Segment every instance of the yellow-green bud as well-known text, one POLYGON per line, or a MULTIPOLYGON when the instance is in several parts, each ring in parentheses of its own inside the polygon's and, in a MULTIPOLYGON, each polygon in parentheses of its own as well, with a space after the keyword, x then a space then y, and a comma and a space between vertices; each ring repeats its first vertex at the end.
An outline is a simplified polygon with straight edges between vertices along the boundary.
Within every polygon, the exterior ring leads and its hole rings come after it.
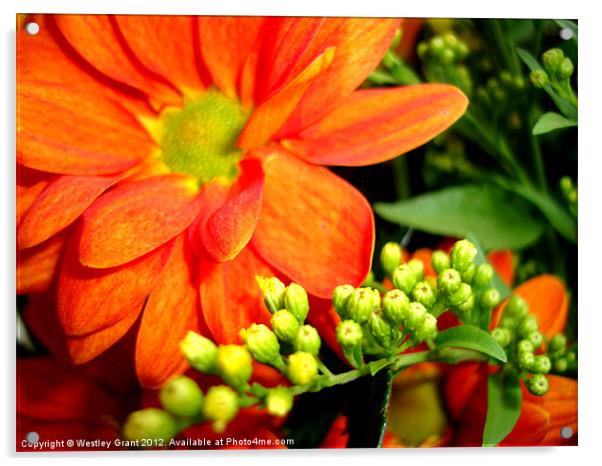
POLYGON ((398 326, 404 321, 410 302, 407 296, 403 291, 396 289, 387 292, 382 299, 383 311, 384 317, 393 324, 398 326))
POLYGON ((505 328, 509 330, 514 331, 516 328, 518 324, 517 320, 513 317, 505 315, 501 318, 499 325, 499 327, 505 328))
POLYGON ((444 293, 449 295, 455 293, 459 289, 462 284, 462 280, 460 275, 458 271, 454 269, 450 268, 445 270, 439 274, 438 279, 438 288, 444 293))
POLYGON ((487 309, 491 309, 497 305, 500 301, 500 295, 497 289, 491 288, 482 293, 481 299, 481 305, 487 309))
POLYGON ((429 50, 429 46, 430 45, 425 42, 419 42, 416 51, 419 58, 423 61, 425 60, 428 54, 429 50))
POLYGON ((360 345, 362 341, 363 337, 363 332, 361 326, 357 322, 350 320, 345 320, 338 324, 336 330, 337 340, 343 348, 351 348, 360 345))
POLYGON ((241 330, 240 335, 254 359, 261 363, 272 364, 281 359, 280 352, 280 345, 276 336, 268 327, 263 324, 252 324, 249 328, 241 330))
POLYGON ((123 438, 126 440, 140 441, 149 439, 156 440, 163 440, 166 444, 177 434, 178 428, 176 420, 168 413, 158 408, 147 408, 133 412, 129 415, 124 424, 122 431, 123 438))
POLYGON ((266 398, 266 406, 268 413, 277 416, 282 417, 288 414, 292 408, 293 404, 293 394, 288 388, 281 386, 270 389, 266 398))
POLYGON ((274 332, 279 339, 284 342, 292 343, 300 326, 299 322, 291 312, 285 309, 281 309, 273 314, 271 320, 271 325, 274 332))
POLYGON ((493 277, 494 273, 493 268, 488 264, 480 264, 476 269, 476 271, 474 279, 474 283, 476 286, 483 287, 487 286, 491 281, 493 277))
POLYGON ((559 359, 555 359, 553 363, 554 371, 561 373, 565 372, 568 368, 568 362, 566 358, 557 358, 559 359))
POLYGON ((540 396, 544 395, 548 392, 549 388, 549 383, 547 378, 542 374, 535 374, 530 378, 526 380, 526 385, 530 393, 534 395, 540 396))
POLYGON ((216 372, 216 363, 218 350, 216 345, 210 340, 192 331, 188 331, 187 335, 180 343, 180 348, 184 356, 193 368, 205 374, 212 374, 216 372))
POLYGON ((455 54, 453 50, 449 48, 446 48, 441 52, 439 56, 441 63, 445 64, 446 65, 452 64, 456 58, 455 54))
POLYGON ((468 284, 472 284, 474 277, 476 273, 476 267, 474 264, 470 264, 463 272, 461 272, 462 281, 468 284))
POLYGON ((387 242, 383 247, 381 251, 380 259, 382 267, 385 273, 389 275, 399 266, 402 256, 402 250, 399 244, 394 242, 387 242))
POLYGON ((527 339, 523 339, 518 342, 517 347, 517 351, 520 353, 532 353, 535 351, 535 347, 531 341, 527 339))
POLYGON ((450 267, 450 262, 449 255, 443 251, 439 250, 434 251, 431 257, 431 263, 435 271, 439 274, 450 267))
POLYGON ((255 276, 256 280, 262 292, 266 306, 273 313, 284 308, 284 299, 286 287, 278 278, 274 277, 266 278, 267 277, 255 276))
POLYGON ((316 329, 310 325, 304 325, 299 328, 294 341, 294 347, 296 351, 306 352, 316 356, 318 353, 321 345, 321 341, 318 333, 316 329))
POLYGON ((406 263, 414 275, 416 282, 421 281, 424 275, 424 264, 421 260, 417 259, 412 259, 406 263))
POLYGON ((451 251, 451 263, 453 267, 460 272, 465 271, 472 263, 478 252, 476 246, 471 242, 465 239, 463 239, 455 243, 451 251))
POLYGON ((536 69, 531 72, 529 77, 531 82, 534 87, 538 88, 542 88, 549 84, 549 77, 547 73, 542 69, 536 69))
POLYGON ((355 290, 353 286, 347 284, 336 287, 333 294, 333 306, 338 315, 343 319, 348 318, 347 305, 349 299, 355 290))
POLYGON ((471 294, 466 300, 459 304, 454 306, 454 309, 458 312, 459 316, 466 316, 473 309, 474 305, 474 295, 471 294))
POLYGON ((303 287, 295 283, 291 283, 286 289, 284 299, 286 309, 290 311, 301 324, 305 321, 309 311, 309 305, 307 292, 303 287))
POLYGON ((221 385, 210 387, 206 395, 203 407, 203 413, 204 417, 212 421, 214 430, 219 433, 223 432, 228 422, 234 418, 238 412, 239 408, 239 404, 238 395, 228 386, 221 385))
POLYGON ((543 65, 546 71, 550 74, 556 74, 564 58, 564 54, 562 50, 558 48, 554 48, 547 51, 542 55, 542 59, 543 65))
POLYGON ((528 338, 528 340, 532 342, 535 348, 537 348, 542 344, 543 340, 543 335, 538 331, 534 331, 529 334, 527 338, 528 338))
POLYGON ((536 356, 533 364, 531 368, 532 372, 542 374, 547 374, 551 369, 551 362, 548 356, 541 355, 536 356))
POLYGON ((405 327, 406 327, 413 332, 420 328, 425 320, 427 313, 426 308, 421 303, 412 302, 410 305, 407 313, 407 317, 405 321, 405 327))
POLYGON ((191 417, 198 416, 201 412, 203 400, 203 393, 194 380, 181 374, 173 378, 163 385, 159 394, 159 398, 162 406, 168 411, 176 416, 185 417, 191 417))
POLYGON ((521 321, 518 327, 518 331, 519 335, 523 338, 528 338, 534 332, 538 332, 538 325, 536 317, 533 315, 528 315, 521 321))
POLYGON ((316 359, 312 354, 305 352, 295 352, 288 357, 288 377, 295 385, 304 385, 308 384, 314 380, 318 373, 318 367, 316 359))
POLYGON ((528 305, 524 299, 520 296, 516 295, 512 295, 509 300, 504 310, 504 314, 515 318, 520 321, 527 316, 528 312, 528 305))
POLYGON ((445 42, 442 37, 438 36, 436 36, 431 39, 430 44, 430 50, 431 54, 437 56, 442 53, 445 48, 445 42))
POLYGON ((559 67, 557 72, 558 76, 561 80, 565 80, 570 78, 573 73, 574 69, 574 66, 571 60, 567 57, 568 58, 564 58, 559 67))
POLYGON ((413 271, 408 264, 402 264, 393 271, 392 280, 396 288, 400 289, 402 291, 407 294, 410 294, 418 279, 413 271))
POLYGON ((462 283, 458 289, 449 296, 448 300, 450 305, 457 306, 467 301, 472 295, 472 288, 467 283, 462 283))
POLYGON ((372 312, 372 313, 368 321, 368 327, 371 333, 381 345, 385 347, 385 348, 389 346, 391 342, 392 332, 392 328, 390 324, 384 319, 381 310, 376 310, 372 312))
POLYGON ((422 304, 429 309, 436 301, 436 296, 434 291, 431 287, 427 281, 421 281, 415 285, 412 294, 413 300, 422 304))
POLYGON ((529 352, 519 352, 518 355, 518 361, 517 359, 518 364, 522 369, 527 370, 531 370, 532 367, 535 361, 535 356, 533 353, 529 352))
POLYGON ((549 344, 549 348, 551 352, 555 352, 564 351, 566 347, 566 337, 562 334, 555 334, 550 340, 549 344))
POLYGON ((349 298, 347 305, 347 316, 358 323, 365 323, 369 318, 373 310, 380 308, 381 297, 378 291, 370 288, 357 288, 349 298))
POLYGON ((502 347, 508 346, 511 340, 511 333, 508 329, 497 327, 491 333, 492 338, 502 347))
POLYGON ((416 330, 413 333, 414 338, 418 341, 422 341, 433 338, 437 335, 437 319, 431 314, 427 313, 421 326, 416 330))
POLYGON ((223 345, 218 348, 217 361, 217 365, 218 373, 222 379, 228 384, 235 387, 239 387, 247 383, 251 376, 253 370, 251 353, 244 346, 234 345, 223 345))

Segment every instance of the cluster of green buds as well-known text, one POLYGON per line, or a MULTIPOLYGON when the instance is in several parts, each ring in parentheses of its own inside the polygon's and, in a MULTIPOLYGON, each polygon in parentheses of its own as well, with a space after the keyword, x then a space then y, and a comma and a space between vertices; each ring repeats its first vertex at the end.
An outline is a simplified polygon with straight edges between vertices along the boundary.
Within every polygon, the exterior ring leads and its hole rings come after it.
POLYGON ((549 389, 549 383, 545 375, 552 371, 563 373, 569 369, 569 359, 576 365, 576 356, 570 357, 566 349, 566 337, 561 334, 555 335, 547 344, 548 353, 544 349, 546 345, 545 338, 540 331, 536 316, 529 313, 528 304, 523 298, 517 295, 512 295, 505 306, 502 316, 497 327, 490 334, 507 353, 509 363, 515 366, 520 376, 524 381, 527 388, 534 395, 545 395, 549 389))
POLYGON ((522 91, 525 87, 525 81, 521 75, 513 75, 509 70, 503 70, 498 75, 489 77, 485 85, 478 87, 476 91, 479 99, 489 106, 492 107, 504 102, 508 101, 508 97, 514 95, 518 92, 522 91))
POLYGON ((543 53, 541 60, 543 67, 532 71, 530 75, 530 80, 534 87, 543 88, 550 86, 556 92, 558 96, 576 106, 577 100, 573 90, 571 86, 570 79, 574 71, 574 65, 572 61, 569 57, 565 57, 564 52, 558 48, 552 48, 543 53))
POLYGON ((560 179, 560 188, 570 210, 574 217, 577 217, 578 207, 578 191, 572 180, 569 176, 565 176, 560 179))

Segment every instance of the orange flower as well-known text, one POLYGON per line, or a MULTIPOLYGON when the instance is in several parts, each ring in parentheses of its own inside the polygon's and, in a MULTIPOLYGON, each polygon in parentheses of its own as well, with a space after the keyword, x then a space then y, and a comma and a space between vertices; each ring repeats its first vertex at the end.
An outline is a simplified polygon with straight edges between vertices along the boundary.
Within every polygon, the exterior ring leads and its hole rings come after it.
MULTIPOLYGON (((555 375, 547 375, 550 386, 549 392, 543 396, 532 395, 523 387, 523 400, 521 414, 513 430, 500 445, 507 446, 519 446, 576 444, 577 439, 576 435, 568 439, 561 438, 560 429, 567 426, 577 433, 577 381, 569 378, 555 375)), ((444 388, 449 413, 454 425, 453 444, 463 446, 481 446, 487 408, 487 386, 488 368, 485 364, 467 363, 450 370, 444 388)), ((515 289, 515 293, 523 297, 529 303, 529 311, 537 317, 540 331, 548 338, 563 330, 568 312, 568 300, 563 283, 556 277, 549 275, 541 275, 526 282, 515 289)), ((503 305, 496 311, 501 312, 503 305)))
POLYGON ((177 345, 188 330, 202 328, 220 342, 235 341, 240 327, 269 320, 254 281, 254 275, 280 275, 301 284, 316 297, 329 297, 335 285, 344 282, 359 285, 369 271, 374 239, 374 224, 370 206, 358 191, 320 165, 360 166, 386 161, 427 141, 456 121, 466 109, 467 99, 458 89, 443 84, 381 89, 355 90, 382 58, 400 22, 395 20, 365 19, 115 16, 62 15, 37 17, 42 30, 34 37, 18 31, 18 262, 17 291, 24 294, 56 288, 56 311, 74 363, 89 361, 118 341, 136 321, 140 321, 135 354, 138 378, 144 386, 157 386, 186 367, 177 345))

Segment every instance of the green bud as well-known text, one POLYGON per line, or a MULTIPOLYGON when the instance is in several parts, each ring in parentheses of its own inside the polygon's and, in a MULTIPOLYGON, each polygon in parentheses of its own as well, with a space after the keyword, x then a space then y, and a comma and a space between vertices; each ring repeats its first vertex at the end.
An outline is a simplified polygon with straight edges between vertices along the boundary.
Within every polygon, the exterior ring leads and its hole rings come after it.
POLYGON ((406 294, 400 290, 396 289, 387 292, 382 299, 383 311, 384 317, 390 322, 395 325, 400 325, 404 320, 408 310, 410 301, 406 294))
POLYGON ((383 317, 382 311, 378 310, 372 311, 372 313, 368 321, 368 327, 371 333, 381 345, 385 347, 385 348, 389 346, 391 342, 392 332, 392 327, 383 317))
POLYGON ((547 378, 542 374, 536 374, 526 380, 526 385, 530 393, 534 395, 540 396, 544 395, 548 392, 549 388, 549 383, 547 378))
POLYGON ((554 372, 555 371, 561 373, 567 371, 568 367, 568 362, 566 358, 559 358, 553 361, 554 372))
POLYGON ((547 374, 551 369, 551 362, 548 356, 542 355, 537 355, 531 368, 531 372, 542 374, 547 374))
POLYGON ((439 274, 438 281, 438 286, 440 290, 444 293, 449 295, 456 292, 462 284, 462 280, 460 275, 458 271, 450 268, 445 270, 439 274))
POLYGON ((217 358, 216 362, 219 376, 228 384, 235 387, 239 387, 247 383, 251 376, 253 370, 251 353, 244 346, 234 345, 223 345, 218 348, 217 358))
POLYGON ((459 42, 457 37, 453 32, 449 31, 442 36, 442 38, 446 46, 451 48, 455 48, 459 42))
POLYGON ((347 307, 348 300, 355 290, 353 286, 346 284, 335 287, 333 295, 333 305, 338 315, 343 319, 348 318, 347 307))
POLYGON ((511 74, 508 70, 504 70, 500 73, 499 77, 501 82, 505 85, 509 87, 513 85, 513 79, 511 74))
POLYGON ((363 336, 363 332, 361 326, 357 322, 350 320, 345 320, 338 324, 336 330, 337 340, 343 348, 351 348, 360 345, 362 341, 363 336))
POLYGON ((219 433, 223 432, 228 422, 234 418, 238 412, 239 404, 238 396, 229 386, 220 385, 210 387, 206 395, 203 407, 203 413, 204 417, 212 421, 214 430, 219 433))
POLYGON ((529 371, 532 367, 535 361, 535 356, 533 353, 527 352, 519 352, 518 355, 518 359, 517 361, 519 366, 523 369, 529 371))
POLYGON ((309 305, 307 292, 303 287, 295 283, 291 283, 286 289, 284 297, 285 308, 293 314, 300 324, 304 323, 309 311, 309 305))
POLYGON ((283 309, 274 313, 271 319, 271 326, 278 339, 284 342, 292 343, 300 326, 299 322, 291 312, 285 309, 283 309))
POLYGON ((314 380, 318 373, 318 367, 316 359, 312 354, 305 352, 295 352, 288 357, 288 377, 295 385, 304 385, 308 384, 314 380))
POLYGON ((370 288, 357 288, 349 298, 347 305, 347 315, 353 320, 359 323, 365 323, 369 318, 373 310, 380 308, 380 295, 378 291, 370 288))
POLYGON ((500 321, 499 326, 499 327, 508 329, 509 330, 513 331, 516 327, 518 324, 517 320, 513 317, 507 316, 503 316, 500 321))
POLYGON ((384 271, 389 276, 400 264, 402 256, 402 250, 399 244, 394 242, 389 242, 384 245, 381 251, 380 259, 382 267, 384 271))
POLYGON ((576 351, 572 350, 566 354, 566 357, 569 369, 576 369, 578 364, 576 351))
POLYGON ((419 42, 417 46, 416 52, 419 58, 423 61, 425 60, 429 51, 429 45, 425 42, 419 42))
POLYGON ((562 50, 558 48, 554 48, 547 51, 542 55, 542 59, 543 65, 546 71, 550 74, 556 74, 561 64, 564 59, 564 54, 562 50))
POLYGON ((266 398, 266 406, 268 413, 277 416, 282 417, 288 414, 292 408, 293 404, 293 394, 288 388, 281 386, 270 389, 266 398))
POLYGON ((450 262, 449 255, 443 251, 439 250, 434 251, 431 257, 431 263, 434 270, 439 274, 450 267, 450 262))
POLYGON ((299 328, 296 336, 294 342, 294 347, 296 351, 306 352, 316 356, 318 353, 321 345, 321 341, 318 333, 316 329, 310 325, 304 325, 299 328))
POLYGON ((549 84, 549 77, 547 73, 542 69, 538 69, 531 72, 529 77, 531 82, 534 87, 538 88, 542 88, 549 84))
POLYGON ((524 89, 525 87, 525 83, 524 79, 520 76, 516 76, 513 78, 513 82, 512 84, 515 89, 520 90, 524 89))
POLYGON ((508 329, 504 328, 496 327, 491 333, 492 338, 502 347, 505 347, 509 345, 512 337, 511 333, 508 329))
POLYGON ((422 279, 424 275, 424 264, 421 260, 417 259, 411 259, 407 264, 409 268, 412 272, 416 281, 416 282, 422 279))
POLYGON ((463 303, 469 299, 472 295, 472 290, 471 286, 463 282, 458 289, 454 293, 449 296, 448 301, 451 306, 457 306, 463 303))
POLYGON ((261 363, 272 364, 276 361, 280 360, 280 345, 276 336, 268 327, 263 324, 252 324, 249 328, 241 330, 240 335, 254 359, 261 363))
POLYGON ((535 348, 537 348, 542 344, 543 340, 543 336, 540 332, 536 331, 531 333, 527 336, 528 340, 532 342, 535 348))
POLYGON ((136 440, 138 441, 150 439, 155 440, 163 440, 166 444, 177 434, 178 428, 176 420, 168 413, 158 408, 147 408, 130 413, 123 426, 122 435, 125 440, 136 440))
POLYGON ((487 309, 491 309, 497 305, 500 301, 500 295, 497 289, 491 288, 482 293, 481 299, 481 305, 487 309))
POLYGON ((161 404, 164 408, 175 416, 188 417, 193 417, 199 415, 201 411, 203 400, 203 393, 194 380, 181 374, 173 378, 163 385, 159 393, 159 397, 161 404))
POLYGON ((463 272, 461 272, 462 281, 468 284, 472 284, 474 278, 476 273, 476 267, 474 264, 470 264, 463 272))
POLYGON ((512 295, 509 299, 507 304, 504 310, 504 314, 516 318, 519 322, 526 317, 528 313, 528 305, 526 301, 520 296, 516 295, 512 295))
POLYGON ((479 265, 476 269, 474 280, 474 285, 481 287, 486 287, 490 283, 493 278, 494 272, 492 266, 488 264, 484 263, 479 265))
POLYGON ((549 344, 549 348, 551 352, 557 352, 564 351, 566 347, 566 337, 562 334, 555 334, 550 340, 549 344))
POLYGON ((535 351, 535 347, 531 341, 527 339, 523 339, 518 342, 517 347, 517 351, 520 353, 532 353, 535 351))
POLYGON ((421 326, 415 331, 413 333, 414 338, 418 341, 422 341, 433 338, 437 335, 437 319, 431 314, 427 313, 421 326))
POLYGON ((405 327, 414 332, 420 328, 425 320, 427 314, 427 310, 422 304, 415 302, 411 303, 407 312, 407 317, 405 323, 405 327))
POLYGON ((452 249, 451 254, 451 262, 453 267, 460 272, 462 272, 468 268, 472 263, 477 254, 477 249, 475 245, 469 241, 464 239, 455 243, 452 249))
POLYGON ((442 37, 438 36, 436 36, 431 39, 430 44, 430 50, 431 54, 435 56, 439 56, 445 49, 445 42, 442 37))
POLYGON ((193 368, 205 374, 212 374, 216 372, 216 364, 218 349, 216 345, 210 340, 192 331, 188 331, 187 335, 180 343, 180 348, 184 356, 193 368))
POLYGON ((519 335, 523 338, 528 338, 534 332, 538 332, 538 325, 536 317, 533 315, 528 315, 521 321, 518 327, 518 331, 519 335))
POLYGON ((256 280, 262 292, 266 306, 273 313, 284 308, 284 298, 286 287, 278 278, 274 277, 266 278, 267 277, 255 276, 256 280))
POLYGON ((469 53, 469 49, 466 43, 459 41, 455 49, 456 55, 457 55, 459 60, 462 60, 467 57, 469 53))
POLYGON ((414 272, 408 264, 402 264, 393 271, 392 280, 396 288, 400 289, 400 290, 409 295, 414 287, 418 280, 414 272))
POLYGON ((427 281, 421 281, 415 285, 412 294, 413 300, 422 304, 429 309, 436 301, 436 296, 434 291, 431 287, 427 281))
POLYGON ((471 294, 466 300, 459 304, 455 306, 454 307, 458 314, 463 317, 468 315, 468 313, 470 313, 474 307, 474 295, 471 294))
POLYGON ((571 60, 567 57, 568 58, 564 58, 560 65, 558 69, 558 76, 561 80, 565 80, 570 78, 573 73, 574 69, 574 66, 571 60))
POLYGON ((439 57, 442 64, 447 65, 451 64, 455 61, 456 57, 454 52, 451 48, 446 48, 440 53, 439 57))

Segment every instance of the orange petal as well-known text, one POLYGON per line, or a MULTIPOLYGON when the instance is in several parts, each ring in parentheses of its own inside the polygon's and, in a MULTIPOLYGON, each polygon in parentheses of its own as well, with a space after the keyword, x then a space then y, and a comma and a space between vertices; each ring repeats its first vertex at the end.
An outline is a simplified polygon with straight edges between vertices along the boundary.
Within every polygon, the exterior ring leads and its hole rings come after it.
POLYGON ((265 306, 260 290, 255 280, 255 275, 268 276, 276 275, 272 268, 259 258, 251 247, 246 247, 234 260, 222 263, 216 263, 203 259, 200 266, 200 288, 201 306, 204 319, 215 341, 222 343, 230 343, 239 342, 239 331, 253 323, 263 323, 269 325, 270 313, 265 306))
POLYGON ((441 84, 422 84, 389 89, 372 89, 356 91, 320 121, 298 134, 295 138, 282 142, 287 148, 312 163, 331 165, 350 165, 354 166, 374 164, 390 159, 407 152, 425 143, 452 125, 465 111, 468 100, 457 87, 441 84))
POLYGON ((312 62, 294 79, 257 107, 252 114, 240 137, 238 145, 246 149, 252 149, 264 145, 269 139, 284 123, 314 80, 328 69, 335 54, 335 48, 328 48, 312 62))
POLYGON ((196 18, 189 16, 117 15, 115 20, 129 47, 143 66, 170 82, 184 94, 188 94, 192 91, 199 91, 204 88, 194 51, 194 44, 198 40, 194 33, 196 18))
POLYGON ((63 328, 68 335, 84 335, 117 323, 141 308, 145 299, 151 291, 170 254, 173 243, 171 242, 130 263, 107 269, 92 269, 81 265, 77 253, 79 237, 75 236, 71 242, 65 255, 57 289, 57 314, 63 328))
POLYGON ((38 196, 46 187, 52 178, 48 174, 34 170, 29 169, 17 164, 16 197, 16 224, 18 227, 24 215, 34 202, 38 196))
POLYGON ((374 221, 371 209, 365 198, 353 187, 326 169, 308 164, 282 151, 272 150, 263 167, 266 174, 262 212, 252 242, 260 255, 272 265, 306 288, 308 292, 319 297, 330 298, 335 287, 345 282, 358 287, 369 272, 374 244, 374 221))
POLYGON ((326 18, 310 45, 306 50, 306 57, 315 57, 330 47, 335 47, 335 56, 328 70, 315 79, 289 119, 277 134, 276 139, 290 136, 316 122, 329 113, 356 89, 379 63, 389 47, 400 21, 393 19, 343 18, 326 18))
MULTIPOLYGON (((82 58, 100 72, 112 79, 140 90, 162 104, 176 104, 180 102, 180 97, 177 92, 140 64, 132 54, 120 33, 114 17, 105 15, 57 15, 52 17, 65 39, 82 58)), ((143 37, 148 37, 148 32, 145 31, 143 37)), ((133 17, 136 22, 141 17, 133 17)))
POLYGON ((200 203, 196 201, 196 187, 189 177, 175 174, 171 174, 129 183, 123 183, 97 200, 84 214, 82 236, 79 248, 79 261, 88 267, 103 268, 112 267, 126 263, 155 249, 176 236, 191 224, 198 212, 200 203))
POLYGON ((200 47, 203 59, 209 70, 214 83, 227 97, 234 98, 237 94, 237 86, 243 66, 255 44, 264 19, 249 17, 201 17, 199 23, 200 47))
POLYGON ((501 250, 497 251, 492 251, 488 254, 487 258, 499 276, 506 285, 511 286, 514 278, 514 262, 511 250, 501 250))
POLYGON ((550 416, 548 412, 537 405, 527 401, 523 401, 519 418, 511 433, 500 443, 500 446, 536 446, 541 442, 549 428, 550 420, 550 416))
POLYGON ((539 275, 525 282, 515 289, 514 292, 524 298, 529 305, 529 312, 536 316, 539 324, 540 331, 548 338, 563 330, 566 322, 568 311, 568 298, 564 284, 558 277, 551 275, 539 275))
POLYGON ((36 200, 25 215, 20 226, 18 240, 21 248, 26 248, 37 245, 54 235, 73 222, 96 198, 117 181, 119 177, 61 176, 52 181, 36 200))
POLYGON ((145 387, 158 387, 171 376, 185 371, 188 366, 181 352, 179 344, 189 330, 198 331, 198 314, 199 310, 198 293, 192 274, 192 256, 189 246, 185 244, 184 235, 180 235, 176 240, 168 261, 149 297, 144 310, 136 343, 136 369, 141 385, 145 387))
POLYGON ((255 230, 262 204, 264 176, 260 161, 254 159, 244 160, 240 165, 241 173, 235 184, 229 192, 227 198, 222 205, 209 216, 204 224, 197 233, 201 235, 201 240, 211 260, 218 262, 223 262, 234 259, 250 240, 255 230))
POLYGON ((44 291, 49 288, 58 271, 59 262, 61 258, 70 233, 65 231, 48 239, 44 242, 36 246, 23 250, 19 249, 17 255, 16 286, 17 290, 17 294, 24 294, 44 291))
POLYGON ((487 377, 487 370, 485 365, 472 362, 462 363, 452 369, 447 376, 443 388, 444 395, 449 413, 453 419, 459 418, 464 409, 474 396, 479 385, 483 384, 487 377))

